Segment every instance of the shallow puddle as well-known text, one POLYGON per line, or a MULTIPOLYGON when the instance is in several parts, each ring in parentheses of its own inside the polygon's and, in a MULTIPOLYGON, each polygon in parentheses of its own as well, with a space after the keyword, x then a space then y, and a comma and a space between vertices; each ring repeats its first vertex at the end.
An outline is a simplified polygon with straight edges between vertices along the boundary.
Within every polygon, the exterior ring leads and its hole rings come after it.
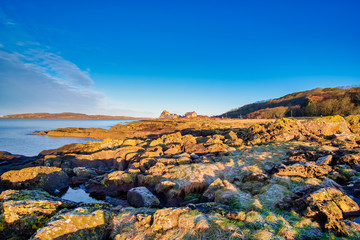
POLYGON ((69 187, 68 189, 61 198, 67 200, 68 200, 76 202, 91 203, 104 203, 104 201, 98 200, 92 197, 91 197, 89 193, 85 192, 85 190, 80 187, 76 187, 76 188, 69 187))

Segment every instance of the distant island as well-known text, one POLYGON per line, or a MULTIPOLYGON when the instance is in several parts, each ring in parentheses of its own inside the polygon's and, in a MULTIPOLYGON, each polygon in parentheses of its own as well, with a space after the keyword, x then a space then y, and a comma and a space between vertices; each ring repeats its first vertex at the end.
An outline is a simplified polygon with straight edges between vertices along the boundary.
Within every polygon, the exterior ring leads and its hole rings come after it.
POLYGON ((97 115, 90 115, 79 113, 64 112, 62 113, 31 113, 17 114, 7 115, 0 117, 0 118, 13 119, 150 119, 148 118, 141 118, 125 116, 117 116, 97 115))

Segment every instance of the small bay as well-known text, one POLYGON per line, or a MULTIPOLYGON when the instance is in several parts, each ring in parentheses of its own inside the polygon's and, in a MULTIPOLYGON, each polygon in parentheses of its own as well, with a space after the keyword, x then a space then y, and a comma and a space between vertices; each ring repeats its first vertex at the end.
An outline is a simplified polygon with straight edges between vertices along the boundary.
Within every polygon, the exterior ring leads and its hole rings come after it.
POLYGON ((71 127, 92 128, 103 128, 107 129, 117 124, 126 124, 130 122, 139 120, 141 119, 0 119, 0 151, 6 151, 14 154, 18 154, 28 156, 33 156, 38 155, 41 151, 45 150, 58 148, 66 144, 73 143, 84 143, 88 141, 95 141, 91 139, 66 137, 58 137, 40 136, 31 132, 36 131, 53 130, 59 128, 71 127))

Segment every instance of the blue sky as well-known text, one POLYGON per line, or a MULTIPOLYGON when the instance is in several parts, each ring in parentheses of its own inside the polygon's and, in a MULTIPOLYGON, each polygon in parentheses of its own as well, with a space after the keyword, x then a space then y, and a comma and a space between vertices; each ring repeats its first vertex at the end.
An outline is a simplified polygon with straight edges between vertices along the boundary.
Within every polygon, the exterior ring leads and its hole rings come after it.
POLYGON ((0 5, 0 115, 27 112, 62 112, 67 111, 98 114, 142 116, 158 116, 163 109, 180 114, 195 110, 200 114, 215 115, 246 104, 261 100, 280 97, 291 92, 307 90, 319 87, 331 87, 360 84, 360 24, 360 1, 314 0, 280 1, 86 1, 1 0, 0 5))

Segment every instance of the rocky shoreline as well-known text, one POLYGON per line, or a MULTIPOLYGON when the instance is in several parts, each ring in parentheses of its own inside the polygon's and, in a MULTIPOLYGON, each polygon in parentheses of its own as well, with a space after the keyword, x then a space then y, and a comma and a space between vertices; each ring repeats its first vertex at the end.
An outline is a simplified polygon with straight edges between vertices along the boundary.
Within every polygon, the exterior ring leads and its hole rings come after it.
POLYGON ((347 239, 360 239, 360 225, 353 220, 360 216, 357 200, 360 196, 360 116, 345 117, 335 116, 304 121, 290 119, 262 122, 231 120, 151 120, 135 122, 121 126, 115 126, 109 130, 90 129, 64 129, 41 132, 50 136, 62 136, 93 137, 104 141, 81 144, 69 144, 57 149, 43 151, 37 157, 29 158, 4 152, 0 154, 1 187, 3 191, 0 195, 0 239, 333 239, 337 237, 347 239), (89 193, 103 197, 104 203, 90 204, 80 203, 62 199, 58 194, 67 187, 83 185, 89 193))

